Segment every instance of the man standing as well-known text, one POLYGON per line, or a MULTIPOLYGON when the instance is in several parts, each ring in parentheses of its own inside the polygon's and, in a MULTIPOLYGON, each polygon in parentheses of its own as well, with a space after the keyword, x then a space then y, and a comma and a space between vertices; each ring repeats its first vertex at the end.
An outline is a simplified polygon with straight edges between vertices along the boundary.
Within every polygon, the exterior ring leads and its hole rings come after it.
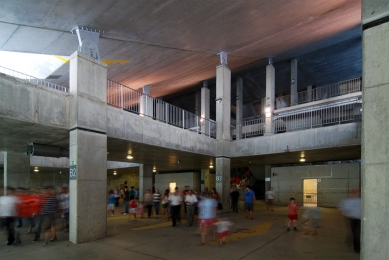
POLYGON ((234 184, 233 190, 230 194, 231 201, 232 211, 238 213, 238 202, 240 194, 235 185, 234 184))
POLYGON ((198 201, 196 196, 193 194, 192 190, 189 190, 188 193, 185 198, 185 203, 187 211, 187 218, 188 226, 192 226, 192 225, 194 221, 194 217, 195 205, 198 201))
POLYGON ((16 207, 19 202, 20 202, 18 198, 12 194, 15 190, 13 188, 9 188, 8 191, 8 195, 6 196, 1 196, 0 199, 0 230, 5 226, 7 230, 8 240, 8 241, 7 245, 11 245, 15 243, 20 243, 16 237, 15 239, 15 219, 17 216, 17 212, 16 207))
POLYGON ((129 191, 129 200, 132 200, 136 197, 134 196, 138 196, 135 191, 134 186, 131 186, 131 189, 129 191))
POLYGON ((155 210, 155 214, 158 215, 159 215, 159 208, 161 196, 161 194, 160 194, 158 189, 155 189, 155 192, 153 194, 153 199, 155 210))
POLYGON ((175 192, 169 195, 169 199, 168 199, 170 203, 171 209, 172 221, 172 225, 173 227, 176 226, 176 221, 180 222, 180 206, 182 202, 182 197, 180 193, 179 194, 178 189, 176 186, 175 191, 175 192))
POLYGON ((246 214, 246 218, 250 217, 250 219, 253 219, 253 213, 254 201, 256 200, 255 196, 255 192, 252 190, 250 185, 247 185, 246 188, 246 190, 244 194, 245 199, 244 200, 246 214))
POLYGON ((126 211, 122 214, 125 215, 129 213, 128 208, 128 204, 130 200, 130 194, 128 188, 128 186, 125 186, 124 197, 124 211, 126 211))

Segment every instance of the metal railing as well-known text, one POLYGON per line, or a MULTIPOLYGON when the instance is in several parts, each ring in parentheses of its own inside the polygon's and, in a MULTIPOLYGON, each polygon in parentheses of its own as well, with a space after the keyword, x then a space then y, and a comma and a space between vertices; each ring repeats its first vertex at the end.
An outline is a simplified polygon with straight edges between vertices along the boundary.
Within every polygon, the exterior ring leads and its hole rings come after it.
MULTIPOLYGON (((315 89, 298 92, 298 104, 308 103, 309 102, 321 100, 333 97, 347 94, 357 92, 362 90, 362 81, 361 77, 351 79, 339 82, 332 84, 319 87, 315 88, 315 89)), ((276 97, 276 109, 279 109, 291 106, 290 95, 284 95, 286 96, 276 97)))
POLYGON ((6 74, 11 76, 14 77, 22 79, 34 84, 46 86, 50 88, 51 88, 65 92, 69 92, 69 88, 41 79, 36 78, 20 72, 0 66, 0 73, 6 74))
POLYGON ((303 193, 303 203, 312 203, 317 204, 317 193, 303 193))
POLYGON ((231 133, 232 139, 236 139, 237 137, 242 138, 246 138, 263 135, 265 130, 264 128, 265 124, 264 119, 260 118, 257 118, 253 119, 245 120, 245 121, 241 123, 236 123, 231 125, 231 133), (238 132, 241 131, 241 133, 238 132))
POLYGON ((148 95, 111 80, 107 80, 107 104, 111 105, 142 116, 146 116, 165 123, 178 127, 206 135, 213 138, 216 138, 216 122, 212 120, 201 118, 193 113, 189 112, 158 99, 153 98, 148 95))
POLYGON ((273 123, 274 125, 274 132, 279 133, 301 129, 305 129, 310 128, 330 125, 356 121, 361 120, 362 114, 362 99, 357 99, 349 103, 338 103, 308 108, 298 111, 292 111, 287 113, 289 114, 275 116, 273 123))

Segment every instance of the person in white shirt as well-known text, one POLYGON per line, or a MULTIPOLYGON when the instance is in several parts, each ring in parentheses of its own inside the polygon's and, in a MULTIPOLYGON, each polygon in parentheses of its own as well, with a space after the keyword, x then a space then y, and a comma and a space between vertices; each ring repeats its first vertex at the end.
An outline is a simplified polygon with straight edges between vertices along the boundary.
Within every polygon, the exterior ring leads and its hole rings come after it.
POLYGON ((180 208, 182 201, 182 197, 180 193, 179 194, 178 189, 176 186, 175 191, 175 192, 169 195, 169 200, 168 198, 171 207, 172 225, 173 227, 177 225, 176 224, 177 220, 180 224, 180 208))
POLYGON ((20 201, 17 197, 13 195, 13 193, 15 189, 11 188, 8 188, 8 195, 6 196, 0 196, 0 230, 5 226, 7 230, 7 233, 8 241, 7 245, 11 245, 15 243, 20 243, 19 235, 15 233, 15 218, 18 216, 16 207, 20 202, 20 201))
POLYGON ((195 205, 198 201, 196 196, 194 195, 192 190, 189 190, 187 195, 185 197, 185 203, 187 211, 187 218, 188 226, 192 226, 192 225, 194 221, 194 217, 195 205))

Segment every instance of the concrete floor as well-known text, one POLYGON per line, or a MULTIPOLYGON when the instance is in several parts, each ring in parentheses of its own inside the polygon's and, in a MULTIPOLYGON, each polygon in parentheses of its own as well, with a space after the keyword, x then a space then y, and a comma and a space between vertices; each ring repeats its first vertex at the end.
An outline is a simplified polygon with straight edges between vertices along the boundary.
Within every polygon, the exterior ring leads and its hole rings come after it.
MULTIPOLYGON (((238 213, 230 213, 229 218, 234 223, 231 234, 226 244, 221 247, 211 243, 199 247, 200 236, 197 232, 197 226, 187 227, 185 220, 176 227, 171 227, 171 222, 164 221, 159 217, 146 218, 135 221, 129 221, 128 216, 121 216, 122 207, 116 209, 115 216, 108 218, 107 239, 76 245, 68 242, 68 234, 63 231, 58 231, 58 241, 42 246, 43 241, 33 242, 34 234, 26 234, 27 228, 20 228, 22 242, 22 246, 6 246, 6 236, 4 229, 0 234, 1 241, 0 248, 1 259, 84 259, 118 259, 133 258, 138 260, 145 259, 359 259, 359 255, 354 252, 351 244, 350 233, 340 212, 335 209, 321 209, 321 219, 318 223, 317 234, 315 234, 311 219, 303 217, 303 211, 299 211, 298 231, 286 232, 286 221, 287 211, 285 206, 275 206, 273 212, 266 210, 266 206, 263 201, 256 201, 253 220, 246 219, 242 210, 238 213)), ((213 238, 209 234, 208 241, 213 238)))

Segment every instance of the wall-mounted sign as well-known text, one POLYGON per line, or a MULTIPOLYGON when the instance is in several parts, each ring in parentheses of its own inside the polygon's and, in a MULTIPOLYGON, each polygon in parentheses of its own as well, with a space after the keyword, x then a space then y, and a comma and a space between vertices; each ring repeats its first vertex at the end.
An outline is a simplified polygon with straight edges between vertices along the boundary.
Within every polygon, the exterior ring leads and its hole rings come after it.
POLYGON ((69 180, 76 180, 77 178, 77 176, 76 165, 71 165, 69 168, 69 180))
POLYGON ((216 182, 222 182, 222 175, 216 175, 216 182))

